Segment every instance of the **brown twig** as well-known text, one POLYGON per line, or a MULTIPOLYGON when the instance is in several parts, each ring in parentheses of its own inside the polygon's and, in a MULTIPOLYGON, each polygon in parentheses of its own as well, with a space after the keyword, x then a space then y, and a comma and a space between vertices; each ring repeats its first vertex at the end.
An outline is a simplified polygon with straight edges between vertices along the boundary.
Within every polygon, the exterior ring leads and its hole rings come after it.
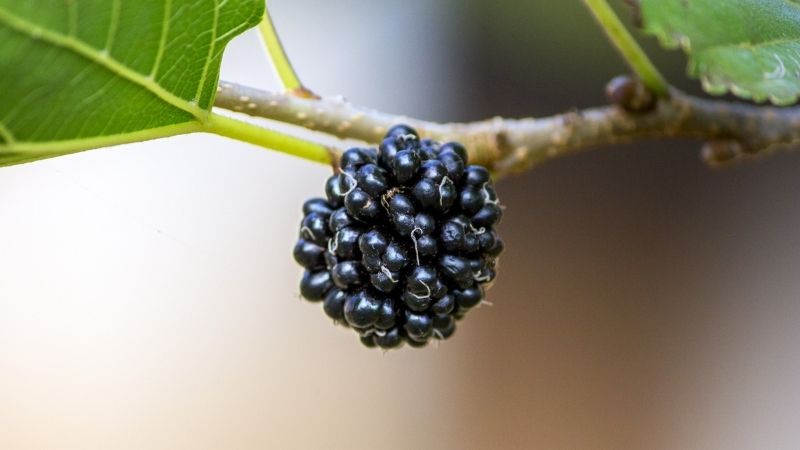
POLYGON ((435 123, 387 113, 353 105, 341 99, 308 99, 290 95, 272 93, 224 81, 220 86, 215 105, 222 108, 299 126, 338 137, 378 143, 388 127, 400 123, 410 124, 426 137, 442 141, 457 140, 470 150, 471 161, 486 165, 501 175, 520 172, 549 159, 586 149, 644 139, 693 138, 708 141, 703 154, 711 163, 760 152, 777 144, 787 144, 800 140, 800 107, 781 108, 698 98, 672 89, 669 99, 661 99, 643 110, 637 106, 642 100, 640 96, 619 95, 610 97, 620 104, 574 111, 542 118, 505 119, 499 117, 472 123, 435 123))

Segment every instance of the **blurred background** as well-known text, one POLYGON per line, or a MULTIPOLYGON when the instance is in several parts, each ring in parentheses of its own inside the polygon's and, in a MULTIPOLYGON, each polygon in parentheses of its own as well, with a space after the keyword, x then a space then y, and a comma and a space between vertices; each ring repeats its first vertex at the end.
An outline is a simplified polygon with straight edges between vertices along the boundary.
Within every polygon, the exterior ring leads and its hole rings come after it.
MULTIPOLYGON (((353 333, 333 326, 317 305, 298 300, 299 270, 291 256, 303 199, 320 194, 329 168, 214 136, 196 135, 94 151, 0 170, 0 448, 7 449, 434 449, 795 449, 800 447, 800 209, 800 153, 786 152, 723 170, 712 170, 699 163, 699 142, 644 143, 592 151, 547 163, 521 176, 504 180, 497 187, 507 208, 501 230, 507 244, 499 279, 488 298, 495 304, 472 312, 450 341, 421 350, 407 348, 386 354, 361 347, 353 333)), ((579 1, 273 0, 270 6, 278 29, 302 79, 318 93, 344 96, 357 104, 431 120, 472 120, 495 116, 547 115, 604 103, 604 82, 626 69, 579 1)), ((250 32, 231 44, 224 61, 222 78, 270 89, 277 88, 255 34, 250 32)), ((659 51, 648 38, 644 42, 670 80, 695 93, 695 83, 685 79, 683 55, 659 51)))

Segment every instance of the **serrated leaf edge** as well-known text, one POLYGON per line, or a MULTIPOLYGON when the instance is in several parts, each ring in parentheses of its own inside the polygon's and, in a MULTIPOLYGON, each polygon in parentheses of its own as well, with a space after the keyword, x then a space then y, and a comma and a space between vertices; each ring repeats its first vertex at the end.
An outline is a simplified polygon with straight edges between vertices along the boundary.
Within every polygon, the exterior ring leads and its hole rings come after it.
MULTIPOLYGON (((795 95, 786 97, 771 95, 759 96, 755 95, 748 89, 734 82, 715 81, 708 75, 697 73, 695 68, 698 64, 692 50, 691 38, 685 34, 674 30, 668 31, 662 26, 646 26, 642 28, 645 33, 655 36, 661 46, 669 50, 681 49, 686 55, 688 59, 687 70, 688 75, 699 80, 705 92, 714 95, 724 95, 729 92, 738 97, 760 103, 768 100, 772 105, 785 106, 796 103, 800 97, 800 87, 795 95)), ((783 40, 771 40, 760 43, 740 43, 735 45, 747 44, 755 47, 771 44, 783 40)))

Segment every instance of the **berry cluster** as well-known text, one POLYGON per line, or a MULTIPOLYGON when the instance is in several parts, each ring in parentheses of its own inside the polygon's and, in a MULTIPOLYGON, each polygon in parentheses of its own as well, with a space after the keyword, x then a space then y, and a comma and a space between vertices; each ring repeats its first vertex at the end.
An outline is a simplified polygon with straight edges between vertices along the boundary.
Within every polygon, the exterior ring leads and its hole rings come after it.
POLYGON ((397 125, 389 130, 378 149, 349 148, 341 157, 339 173, 332 176, 326 183, 326 199, 314 198, 304 204, 299 239, 294 249, 294 258, 306 269, 300 284, 301 295, 311 301, 323 301, 324 312, 336 321, 357 330, 364 345, 394 348, 405 342, 413 346, 424 346, 431 337, 445 339, 455 331, 455 319, 461 319, 467 310, 479 304, 484 298, 484 286, 495 278, 496 259, 504 245, 493 228, 501 218, 501 210, 487 169, 479 165, 467 165, 467 151, 456 142, 441 144, 428 140, 420 140, 416 131, 406 125, 397 125))

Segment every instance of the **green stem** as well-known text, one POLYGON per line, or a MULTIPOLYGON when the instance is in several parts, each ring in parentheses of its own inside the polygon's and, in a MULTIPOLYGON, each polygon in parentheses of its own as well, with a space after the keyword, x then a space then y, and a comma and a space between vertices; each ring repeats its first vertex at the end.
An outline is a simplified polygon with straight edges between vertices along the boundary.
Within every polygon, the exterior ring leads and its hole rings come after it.
POLYGON ((314 97, 302 84, 286 54, 281 42, 277 34, 268 10, 265 10, 265 15, 258 27, 261 37, 273 67, 282 85, 285 90, 304 97, 314 97))
POLYGON ((276 150, 290 155, 325 164, 330 164, 331 156, 329 149, 322 145, 311 142, 292 136, 263 128, 249 123, 217 114, 212 114, 203 124, 203 131, 216 134, 263 147, 276 150))
POLYGON ((668 83, 624 26, 606 0, 583 0, 616 48, 622 55, 635 74, 641 79, 645 86, 660 97, 669 97, 668 83))

